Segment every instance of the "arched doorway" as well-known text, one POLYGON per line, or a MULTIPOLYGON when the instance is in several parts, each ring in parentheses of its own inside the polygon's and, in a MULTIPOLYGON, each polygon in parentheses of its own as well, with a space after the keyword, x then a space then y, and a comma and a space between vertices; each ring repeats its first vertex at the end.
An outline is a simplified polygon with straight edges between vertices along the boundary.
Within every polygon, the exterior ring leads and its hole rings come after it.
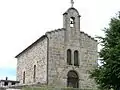
POLYGON ((74 70, 70 71, 69 71, 67 75, 67 87, 69 87, 78 88, 79 86, 79 78, 77 73, 75 72, 77 71, 72 71, 74 70))

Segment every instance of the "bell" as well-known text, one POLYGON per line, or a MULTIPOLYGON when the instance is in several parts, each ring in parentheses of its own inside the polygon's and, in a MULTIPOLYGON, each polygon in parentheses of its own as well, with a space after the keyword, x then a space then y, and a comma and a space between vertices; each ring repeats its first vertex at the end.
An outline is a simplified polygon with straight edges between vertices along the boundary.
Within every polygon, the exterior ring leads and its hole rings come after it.
POLYGON ((70 24, 74 24, 72 20, 70 23, 70 24))

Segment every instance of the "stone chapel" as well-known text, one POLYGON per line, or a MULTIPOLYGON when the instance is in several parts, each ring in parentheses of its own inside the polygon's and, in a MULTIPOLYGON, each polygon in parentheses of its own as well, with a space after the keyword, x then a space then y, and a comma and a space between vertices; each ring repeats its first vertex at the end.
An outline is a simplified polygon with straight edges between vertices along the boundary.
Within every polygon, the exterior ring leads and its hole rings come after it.
POLYGON ((96 85, 93 79, 89 78, 89 71, 96 67, 97 65, 97 41, 93 38, 87 34, 81 31, 80 30, 80 17, 81 17, 78 11, 73 6, 73 0, 71 1, 72 5, 63 15, 63 28, 54 30, 54 31, 47 32, 32 44, 16 56, 17 60, 17 79, 20 83, 20 85, 37 84, 60 87, 69 87, 85 89, 91 89, 96 88, 96 85))

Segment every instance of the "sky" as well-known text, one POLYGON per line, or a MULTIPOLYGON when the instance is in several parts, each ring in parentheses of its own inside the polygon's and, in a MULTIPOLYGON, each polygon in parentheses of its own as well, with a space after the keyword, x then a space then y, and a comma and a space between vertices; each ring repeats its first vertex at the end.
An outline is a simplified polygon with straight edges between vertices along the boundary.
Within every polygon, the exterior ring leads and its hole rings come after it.
MULTIPOLYGON (((16 73, 17 59, 15 59, 15 56, 40 37, 41 36, 45 34, 45 32, 64 27, 63 26, 63 13, 71 6, 70 1, 71 0, 0 0, 0 79, 5 79, 6 75, 10 80, 16 80, 16 73)), ((102 31, 104 27, 108 27, 108 24, 110 20, 110 18, 114 17, 119 10, 120 12, 120 0, 74 0, 74 6, 79 12, 81 16, 80 22, 82 23, 80 25, 81 29, 79 30, 83 31, 93 37, 100 36, 104 36, 104 32, 102 31)))

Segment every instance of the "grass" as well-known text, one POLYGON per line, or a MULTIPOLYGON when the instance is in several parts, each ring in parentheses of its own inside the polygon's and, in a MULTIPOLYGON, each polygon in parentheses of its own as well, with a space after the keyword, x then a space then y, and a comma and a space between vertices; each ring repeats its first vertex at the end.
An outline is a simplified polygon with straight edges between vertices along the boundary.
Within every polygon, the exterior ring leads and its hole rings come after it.
POLYGON ((94 89, 84 89, 72 88, 66 88, 68 87, 64 88, 60 88, 50 87, 25 87, 21 90, 96 90, 94 89))

